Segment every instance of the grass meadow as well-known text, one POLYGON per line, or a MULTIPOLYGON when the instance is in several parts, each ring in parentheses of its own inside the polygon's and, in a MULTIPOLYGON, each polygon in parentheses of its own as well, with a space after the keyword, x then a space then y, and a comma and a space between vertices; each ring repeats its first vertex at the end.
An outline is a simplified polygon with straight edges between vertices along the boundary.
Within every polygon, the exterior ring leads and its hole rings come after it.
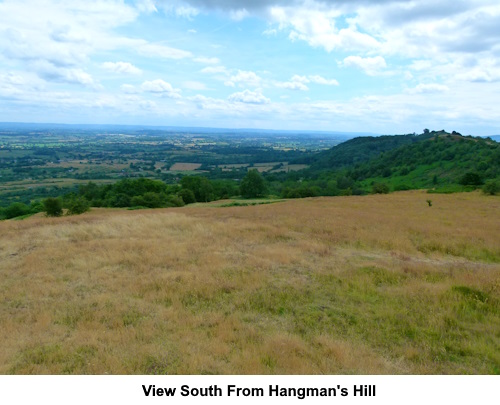
POLYGON ((383 195, 304 199, 252 206, 216 207, 204 206, 138 211, 95 209, 80 216, 53 218, 36 216, 20 221, 0 222, 0 374, 500 374, 500 198, 473 193, 433 195, 414 191, 383 195), (432 198, 432 208, 425 201, 432 198))

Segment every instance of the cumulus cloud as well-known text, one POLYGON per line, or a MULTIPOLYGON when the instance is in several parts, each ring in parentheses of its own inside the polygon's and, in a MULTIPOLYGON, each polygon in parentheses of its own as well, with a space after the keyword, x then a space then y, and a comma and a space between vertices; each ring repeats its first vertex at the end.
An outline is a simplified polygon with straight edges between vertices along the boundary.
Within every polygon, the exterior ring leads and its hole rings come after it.
POLYGON ((141 41, 140 45, 138 44, 137 50, 141 55, 153 57, 158 57, 168 59, 181 59, 188 58, 192 57, 192 52, 186 51, 180 49, 174 48, 159 44, 149 43, 145 41, 141 41))
POLYGON ((208 64, 216 64, 220 63, 220 60, 218 58, 214 57, 197 57, 192 59, 194 60, 194 61, 199 63, 208 64))
POLYGON ((387 67, 385 59, 381 56, 372 57, 368 57, 364 58, 359 56, 347 56, 339 65, 346 68, 353 67, 358 68, 364 71, 367 75, 373 76, 378 74, 387 67))
POLYGON ((60 82, 65 83, 82 85, 91 87, 97 85, 90 74, 79 68, 70 68, 57 66, 47 61, 36 61, 33 65, 38 76, 48 81, 60 82))
POLYGON ((122 73, 129 74, 138 75, 142 73, 142 70, 138 68, 130 63, 126 62, 106 62, 102 64, 102 67, 107 70, 116 73, 122 73))
POLYGON ((335 79, 328 79, 321 77, 323 76, 315 75, 311 75, 313 76, 308 76, 309 80, 314 83, 323 85, 338 86, 339 84, 339 82, 335 79))
POLYGON ((129 84, 124 84, 120 86, 121 91, 128 94, 135 94, 140 92, 141 91, 134 86, 129 84))
POLYGON ((291 79, 290 81, 284 82, 277 82, 275 83, 277 87, 292 90, 308 91, 309 89, 306 84, 310 82, 310 81, 307 77, 298 75, 294 75, 291 79))
POLYGON ((271 102, 271 100, 263 95, 261 92, 257 91, 254 92, 247 89, 243 91, 231 94, 227 99, 232 102, 236 102, 252 104, 267 104, 271 102))
POLYGON ((258 87, 261 85, 262 79, 255 73, 251 71, 238 70, 238 71, 235 75, 231 75, 228 80, 223 83, 227 86, 234 87, 237 85, 242 86, 258 87))
POLYGON ((203 83, 198 81, 187 81, 183 82, 183 87, 192 90, 207 90, 207 86, 203 83))
POLYGON ((411 94, 421 94, 442 93, 448 91, 449 91, 449 87, 445 85, 434 83, 430 83, 432 84, 420 84, 418 85, 414 88, 408 89, 407 92, 411 94))
POLYGON ((142 83, 141 87, 142 91, 154 93, 159 95, 171 98, 180 98, 180 89, 174 89, 171 84, 160 79, 157 79, 152 81, 146 81, 142 83))
POLYGON ((210 74, 227 74, 228 72, 228 70, 223 66, 210 66, 203 68, 201 71, 201 73, 210 74))

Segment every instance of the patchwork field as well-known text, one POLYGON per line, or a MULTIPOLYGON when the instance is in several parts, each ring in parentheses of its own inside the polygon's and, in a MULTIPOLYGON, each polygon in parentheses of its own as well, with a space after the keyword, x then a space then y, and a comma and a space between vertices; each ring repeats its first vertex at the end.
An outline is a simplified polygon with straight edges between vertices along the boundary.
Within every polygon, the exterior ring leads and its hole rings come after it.
POLYGON ((0 374, 267 374, 462 374, 500 374, 500 199, 475 193, 430 196, 422 192, 404 192, 383 195, 304 199, 262 205, 226 207, 203 206, 155 210, 133 211, 95 209, 81 216, 56 218, 32 217, 22 221, 2 221, 0 229, 0 374))
POLYGON ((200 166, 201 168, 201 164, 197 163, 175 163, 170 167, 170 171, 192 171, 197 170, 200 166))

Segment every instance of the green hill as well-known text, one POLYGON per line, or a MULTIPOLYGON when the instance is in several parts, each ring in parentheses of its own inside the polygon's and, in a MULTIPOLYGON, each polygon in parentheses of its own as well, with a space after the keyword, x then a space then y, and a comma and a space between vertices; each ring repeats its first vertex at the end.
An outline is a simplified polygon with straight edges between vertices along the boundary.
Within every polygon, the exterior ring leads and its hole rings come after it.
POLYGON ((351 177, 365 186, 378 181, 385 181, 394 189, 416 188, 449 187, 454 185, 471 186, 475 187, 481 185, 488 179, 494 179, 500 176, 500 144, 480 138, 465 137, 455 133, 435 135, 430 138, 381 153, 376 157, 367 162, 355 166, 351 172, 351 177))
POLYGON ((361 137, 353 139, 310 157, 308 163, 311 167, 301 173, 290 174, 285 182, 281 192, 281 197, 305 197, 319 195, 332 195, 361 194, 426 188, 436 192, 470 191, 490 181, 498 181, 500 177, 500 145, 492 140, 487 138, 464 136, 456 132, 434 131, 426 131, 422 134, 369 137, 361 137))
POLYGON ((364 137, 360 137, 352 139, 320 153, 309 161, 313 170, 332 169, 338 169, 348 167, 368 161, 384 152, 425 140, 433 136, 433 134, 414 135, 414 134, 394 136, 364 137))

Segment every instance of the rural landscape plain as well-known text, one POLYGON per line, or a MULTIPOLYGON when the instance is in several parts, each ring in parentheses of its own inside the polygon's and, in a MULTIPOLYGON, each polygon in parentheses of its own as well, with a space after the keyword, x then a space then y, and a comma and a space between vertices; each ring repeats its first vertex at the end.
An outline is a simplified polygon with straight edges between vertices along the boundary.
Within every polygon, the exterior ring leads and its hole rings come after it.
POLYGON ((0 0, 0 375, 14 375, 500 375, 500 120, 497 106, 500 89, 500 6, 497 0, 351 0, 236 1, 214 0, 43 0, 0 0))

